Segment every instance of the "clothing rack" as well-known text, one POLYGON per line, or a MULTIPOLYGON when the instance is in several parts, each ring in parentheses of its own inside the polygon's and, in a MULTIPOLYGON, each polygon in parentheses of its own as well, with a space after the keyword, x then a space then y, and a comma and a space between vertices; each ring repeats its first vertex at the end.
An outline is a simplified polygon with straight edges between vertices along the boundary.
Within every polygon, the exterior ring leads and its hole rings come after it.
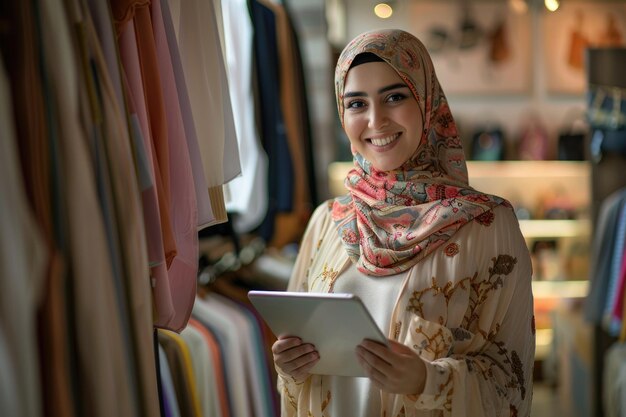
MULTIPOLYGON (((617 174, 626 171, 626 126, 594 125, 594 119, 591 120, 592 134, 590 140, 590 147, 592 164, 591 173, 592 201, 591 208, 593 225, 597 225, 598 217, 598 212, 605 198, 614 192, 626 186, 626 176, 617 174), (617 147, 618 135, 617 131, 621 135, 622 147, 617 147)), ((588 115, 592 117, 596 107, 592 100, 594 91, 598 86, 619 91, 626 89, 626 48, 591 48, 587 50, 586 62, 589 91, 588 115)), ((600 417, 605 415, 602 401, 604 377, 603 372, 605 355, 609 347, 617 340, 612 337, 599 325, 594 325, 593 355, 592 368, 593 377, 592 408, 592 415, 600 417)), ((613 98, 619 100, 613 107, 623 114, 626 114, 626 108, 615 107, 621 104, 626 95, 617 94, 613 98)), ((593 280, 593 270, 589 278, 593 280)))

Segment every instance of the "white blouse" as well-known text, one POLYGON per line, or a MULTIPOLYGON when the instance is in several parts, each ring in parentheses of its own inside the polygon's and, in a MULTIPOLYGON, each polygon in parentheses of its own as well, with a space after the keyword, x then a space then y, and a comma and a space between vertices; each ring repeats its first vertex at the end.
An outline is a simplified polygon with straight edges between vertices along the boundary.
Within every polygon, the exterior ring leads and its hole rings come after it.
MULTIPOLYGON (((398 294, 398 290, 407 273, 390 276, 383 279, 366 275, 358 271, 354 264, 350 264, 346 271, 338 277, 334 284, 333 293, 351 293, 357 295, 362 301, 383 333, 388 334, 392 311, 398 294)), ((381 402, 380 391, 372 386, 371 381, 367 378, 360 378, 329 376, 328 381, 331 391, 336 393, 335 400, 329 403, 329 416, 377 416, 381 402)))

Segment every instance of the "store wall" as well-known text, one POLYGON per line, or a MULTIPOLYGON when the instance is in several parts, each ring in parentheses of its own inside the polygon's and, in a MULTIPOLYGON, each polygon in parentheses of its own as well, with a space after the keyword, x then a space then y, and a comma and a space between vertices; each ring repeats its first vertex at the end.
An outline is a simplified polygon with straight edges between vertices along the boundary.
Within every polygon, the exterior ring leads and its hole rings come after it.
MULTIPOLYGON (((505 1, 499 2, 474 1, 469 4, 474 6, 475 19, 495 25, 494 7, 508 14, 509 44, 513 54, 519 53, 520 49, 528 48, 527 59, 520 59, 516 66, 525 66, 524 83, 514 78, 520 74, 511 74, 509 89, 506 85, 507 81, 503 81, 503 88, 494 87, 474 88, 473 92, 465 92, 472 87, 463 88, 463 71, 459 70, 455 78, 451 80, 440 75, 441 82, 450 102, 451 107, 466 142, 476 128, 488 124, 500 124, 504 129, 509 141, 516 141, 531 114, 537 115, 545 125, 552 142, 556 141, 556 134, 584 111, 584 93, 561 93, 548 91, 545 67, 545 51, 546 37, 544 19, 548 11, 540 7, 531 7, 525 14, 517 15, 508 7, 505 1), (492 15, 490 19, 484 12, 492 15)), ((346 0, 346 38, 351 39, 361 32, 375 28, 400 28, 415 34, 429 47, 429 29, 438 26, 452 31, 462 17, 459 2, 439 1, 435 6, 432 1, 396 1, 392 3, 395 9, 393 15, 387 19, 377 18, 373 12, 374 1, 346 0), (440 17, 431 16, 441 10, 440 17)), ((474 83, 475 73, 488 70, 477 68, 482 64, 468 57, 466 61, 468 83, 474 83)), ((437 72, 445 73, 454 57, 442 58, 437 54, 432 54, 437 72)), ((462 65, 463 58, 459 58, 457 65, 462 65)), ((450 70, 446 75, 454 75, 450 70)))

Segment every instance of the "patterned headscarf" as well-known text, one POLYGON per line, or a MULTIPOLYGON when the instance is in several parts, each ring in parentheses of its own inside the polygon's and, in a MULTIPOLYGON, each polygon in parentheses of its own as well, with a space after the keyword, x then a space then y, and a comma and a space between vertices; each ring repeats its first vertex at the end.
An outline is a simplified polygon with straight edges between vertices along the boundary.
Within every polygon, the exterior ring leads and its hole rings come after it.
POLYGON ((379 30, 361 34, 348 44, 340 56, 336 67, 335 82, 337 105, 342 125, 344 116, 343 99, 345 79, 352 63, 357 55, 368 52, 376 55, 393 68, 407 85, 418 102, 424 124, 421 140, 414 155, 395 171, 378 171, 353 148, 354 168, 348 173, 345 183, 349 193, 336 199, 332 206, 332 217, 338 228, 339 234, 351 260, 356 263, 359 270, 369 275, 382 276, 393 275, 407 270, 449 239, 463 226, 474 219, 489 221, 495 206, 508 203, 503 199, 476 191, 469 186, 465 159, 460 139, 445 96, 437 79, 433 65, 425 47, 415 36, 400 30, 379 30))

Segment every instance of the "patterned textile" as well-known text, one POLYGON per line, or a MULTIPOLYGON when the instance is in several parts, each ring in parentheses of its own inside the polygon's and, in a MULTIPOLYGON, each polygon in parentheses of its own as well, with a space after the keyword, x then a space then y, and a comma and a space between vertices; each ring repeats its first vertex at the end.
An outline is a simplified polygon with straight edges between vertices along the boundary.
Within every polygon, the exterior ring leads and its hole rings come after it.
POLYGON ((345 80, 352 61, 359 54, 367 52, 377 55, 393 68, 410 88, 419 105, 425 123, 420 143, 414 155, 397 170, 386 172, 376 170, 369 162, 353 150, 355 167, 348 173, 345 183, 350 193, 335 200, 332 210, 332 216, 347 252, 360 271, 369 275, 386 276, 406 271, 448 240, 464 225, 482 215, 489 218, 492 209, 501 204, 511 206, 504 199, 479 192, 469 186, 464 154, 455 123, 425 47, 416 37, 402 30, 382 30, 367 32, 359 36, 346 46, 338 61, 335 76, 336 97, 340 118, 343 124, 343 93, 345 80))

